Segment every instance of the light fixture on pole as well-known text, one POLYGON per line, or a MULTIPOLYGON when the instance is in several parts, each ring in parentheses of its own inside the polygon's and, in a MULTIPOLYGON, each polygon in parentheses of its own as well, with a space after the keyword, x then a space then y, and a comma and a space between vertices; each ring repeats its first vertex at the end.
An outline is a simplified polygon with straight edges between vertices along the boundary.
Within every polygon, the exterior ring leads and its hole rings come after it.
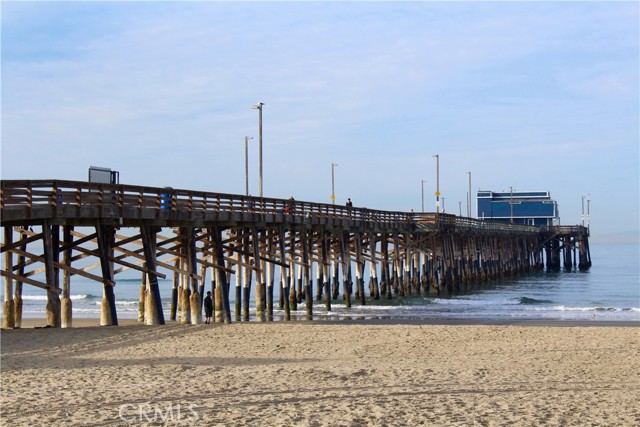
POLYGON ((582 206, 581 213, 581 225, 584 226, 585 224, 585 211, 584 207, 585 197, 583 194, 581 197, 582 206))
POLYGON ((248 140, 253 139, 253 137, 247 136, 245 136, 245 178, 246 196, 250 195, 249 194, 249 188, 248 169, 248 140))
POLYGON ((436 213, 440 213, 440 201, 439 180, 439 154, 433 154, 435 155, 431 156, 436 158, 437 166, 437 171, 436 190, 436 194, 435 192, 436 198, 436 213))
POLYGON ((422 195, 422 213, 424 213, 424 186, 425 180, 421 180, 422 188, 421 197, 422 195))
POLYGON ((335 198, 335 193, 334 188, 335 190, 334 181, 334 167, 339 165, 335 163, 331 163, 331 172, 332 188, 331 199, 333 204, 335 205, 335 201, 336 197, 335 198))
POLYGON ((263 151, 262 144, 263 140, 262 123, 262 108, 264 103, 260 102, 250 108, 259 110, 259 193, 260 197, 263 197, 263 159, 262 155, 263 151))

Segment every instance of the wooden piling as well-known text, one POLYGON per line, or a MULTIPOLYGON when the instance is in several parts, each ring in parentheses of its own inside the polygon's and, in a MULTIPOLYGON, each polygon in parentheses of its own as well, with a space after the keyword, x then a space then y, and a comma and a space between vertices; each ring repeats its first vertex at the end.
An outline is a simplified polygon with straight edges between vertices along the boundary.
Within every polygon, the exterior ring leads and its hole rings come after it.
POLYGON ((289 273, 287 270, 287 262, 285 244, 286 237, 284 227, 280 227, 279 232, 278 246, 280 259, 280 279, 281 285, 280 292, 282 303, 283 301, 281 308, 283 308, 285 312, 285 320, 291 320, 291 315, 290 313, 291 309, 289 303, 289 282, 290 284, 289 273))
POLYGON ((179 256, 175 261, 175 269, 173 273, 172 288, 171 302, 170 311, 170 320, 175 321, 177 320, 178 310, 179 306, 180 282, 181 274, 177 271, 181 264, 179 256))
MULTIPOLYGON (((12 329, 16 327, 15 320, 14 289, 13 290, 14 280, 11 276, 4 276, 4 299, 3 306, 2 329, 12 329)), ((13 241, 13 227, 5 227, 4 232, 4 240, 5 244, 11 244, 13 241)), ((5 264, 9 269, 13 268, 13 253, 10 251, 5 251, 5 264)))
POLYGON ((216 289, 218 292, 221 303, 223 314, 223 319, 225 324, 231 324, 231 314, 229 296, 229 288, 225 266, 223 241, 222 236, 222 229, 219 227, 214 227, 211 231, 216 261, 216 289))
MULTIPOLYGON (((21 328, 22 326, 23 298, 22 300, 23 282, 19 278, 24 277, 25 267, 25 256, 21 254, 18 257, 18 279, 15 280, 14 297, 14 312, 15 328, 21 328)), ((22 253, 26 253, 27 249, 27 235, 22 228, 20 231, 22 244, 20 247, 22 253)))
MULTIPOLYGON (((199 284, 197 276, 197 257, 196 248, 195 229, 189 226, 186 230, 186 243, 187 269, 190 292, 189 299, 190 321, 192 325, 202 324, 202 300, 199 288, 199 284)), ((226 271, 225 273, 225 282, 226 280, 226 271)))
POLYGON ((346 308, 351 308, 351 300, 350 277, 350 266, 351 260, 350 253, 348 249, 348 241, 349 237, 348 233, 342 233, 340 243, 341 256, 343 275, 343 296, 345 303, 346 308))
POLYGON ((313 239, 307 239, 307 232, 304 228, 301 233, 302 247, 303 279, 305 300, 306 316, 307 320, 312 320, 313 312, 313 293, 311 273, 311 259, 310 255, 313 251, 313 239))
MULTIPOLYGON (((266 262, 266 271, 267 275, 266 284, 267 291, 266 293, 266 297, 267 321, 274 321, 274 282, 275 264, 272 262, 266 262)), ((275 231, 269 231, 267 235, 266 250, 267 255, 270 259, 274 259, 274 249, 273 240, 275 236, 275 231)))
POLYGON ((54 264, 58 261, 57 235, 58 226, 52 226, 46 220, 42 227, 43 233, 44 254, 45 266, 45 274, 47 286, 47 303, 46 307, 47 325, 51 327, 60 327, 61 323, 58 279, 57 275, 58 271, 54 264))
POLYGON ((374 232, 369 235, 369 243, 370 247, 369 251, 371 255, 370 270, 370 296, 375 300, 380 300, 380 291, 377 274, 377 266, 378 264, 376 260, 376 236, 374 232))
POLYGON ((245 229, 242 233, 242 237, 244 257, 243 282, 243 294, 242 298, 243 316, 243 321, 249 321, 249 312, 250 298, 252 275, 252 270, 250 267, 252 264, 250 256, 251 251, 250 234, 249 230, 245 229))
POLYGON ((142 273, 141 284, 139 288, 138 316, 138 322, 144 323, 145 319, 145 304, 146 300, 147 280, 147 273, 142 273))
POLYGON ((158 230, 144 225, 141 229, 144 257, 145 257, 145 266, 148 272, 146 277, 147 285, 145 289, 144 316, 145 325, 163 325, 165 322, 160 292, 156 272, 157 272, 156 247, 156 235, 158 230))
MULTIPOLYGON (((61 301, 61 328, 72 328, 72 301, 70 297, 70 288, 71 274, 66 268, 63 272, 62 300, 61 301)), ((63 265, 69 267, 71 266, 72 249, 73 237, 71 232, 72 228, 71 226, 63 226, 63 238, 65 249, 63 252, 63 265)))
POLYGON ((358 292, 358 296, 361 305, 366 305, 366 301, 364 287, 364 271, 365 263, 363 254, 362 237, 360 233, 355 233, 354 237, 355 241, 355 251, 356 257, 355 261, 356 275, 356 287, 358 292))
POLYGON ((265 294, 265 278, 264 265, 260 259, 259 243, 260 239, 260 234, 256 228, 254 227, 252 236, 254 253, 254 264, 256 271, 256 282, 255 286, 256 304, 256 319, 258 322, 262 322, 266 321, 265 308, 266 303, 265 294))

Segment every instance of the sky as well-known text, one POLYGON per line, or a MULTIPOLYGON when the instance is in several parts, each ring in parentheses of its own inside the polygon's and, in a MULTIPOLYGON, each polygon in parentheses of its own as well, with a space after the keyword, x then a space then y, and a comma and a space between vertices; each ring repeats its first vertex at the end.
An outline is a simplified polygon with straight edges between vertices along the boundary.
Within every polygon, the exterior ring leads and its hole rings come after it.
POLYGON ((422 210, 423 180, 425 211, 435 212, 436 157, 438 153, 440 190, 447 213, 465 213, 470 171, 473 191, 549 191, 558 204, 562 225, 581 224, 582 200, 589 200, 592 239, 638 241, 640 214, 639 2, 41 2, 1 2, 1 179, 47 179, 86 180, 89 166, 109 167, 120 172, 120 183, 241 194, 245 191, 244 136, 254 137, 249 142, 250 193, 258 195, 258 112, 250 106, 263 101, 263 196, 331 203, 331 166, 334 162, 336 204, 352 198, 354 206, 397 211, 422 210))

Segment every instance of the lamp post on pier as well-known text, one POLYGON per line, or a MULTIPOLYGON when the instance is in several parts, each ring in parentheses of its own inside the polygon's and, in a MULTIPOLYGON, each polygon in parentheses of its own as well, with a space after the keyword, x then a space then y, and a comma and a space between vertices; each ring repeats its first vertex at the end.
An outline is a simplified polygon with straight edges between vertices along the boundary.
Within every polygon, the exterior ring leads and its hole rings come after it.
POLYGON ((437 166, 437 171, 436 190, 436 194, 435 192, 436 198, 436 213, 440 212, 440 199, 439 184, 439 154, 433 154, 435 155, 431 156, 436 158, 437 166))
POLYGON ((588 194, 587 197, 587 228, 590 229, 590 203, 591 199, 590 198, 590 194, 588 194))
POLYGON ((262 199, 263 195, 263 162, 262 151, 263 153, 262 144, 263 140, 262 123, 262 108, 264 103, 260 102, 250 108, 259 110, 259 194, 262 199))
POLYGON ((422 186, 421 190, 422 202, 422 213, 424 213, 424 186, 425 180, 421 180, 421 184, 422 186))
POLYGON ((513 188, 514 187, 510 186, 510 203, 509 201, 510 207, 510 223, 513 223, 513 188))
POLYGON ((472 204, 471 181, 471 171, 469 171, 468 174, 468 206, 467 213, 469 218, 471 218, 473 214, 472 204))
POLYGON ((247 136, 245 136, 245 195, 248 196, 249 194, 249 188, 248 169, 248 140, 253 139, 253 137, 247 136))
POLYGON ((335 166, 337 166, 339 165, 335 163, 331 163, 331 169, 332 191, 331 196, 332 204, 336 205, 335 204, 335 189, 334 170, 335 166))

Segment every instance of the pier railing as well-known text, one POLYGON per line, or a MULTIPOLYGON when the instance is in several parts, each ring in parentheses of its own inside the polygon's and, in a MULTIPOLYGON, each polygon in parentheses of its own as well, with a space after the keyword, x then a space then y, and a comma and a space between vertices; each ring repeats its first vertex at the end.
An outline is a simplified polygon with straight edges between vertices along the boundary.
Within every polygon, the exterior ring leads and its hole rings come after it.
MULTIPOLYGON (((397 227, 420 231, 469 231, 501 233, 537 233, 543 230, 539 227, 469 218, 447 214, 388 211, 321 203, 272 198, 266 198, 169 188, 93 183, 81 181, 53 180, 1 180, 0 212, 3 222, 21 223, 46 219, 107 219, 122 221, 157 220, 172 225, 180 222, 239 221, 273 223, 277 222, 397 227)), ((554 233, 577 232, 572 225, 571 230, 566 230, 562 227, 553 227, 546 230, 554 233)))
POLYGON ((193 221, 305 222, 320 223, 346 221, 409 227, 413 224, 412 215, 407 213, 292 200, 166 188, 93 183, 78 181, 48 180, 2 180, 1 185, 0 209, 3 221, 14 221, 51 218, 90 218, 136 220, 193 221))

